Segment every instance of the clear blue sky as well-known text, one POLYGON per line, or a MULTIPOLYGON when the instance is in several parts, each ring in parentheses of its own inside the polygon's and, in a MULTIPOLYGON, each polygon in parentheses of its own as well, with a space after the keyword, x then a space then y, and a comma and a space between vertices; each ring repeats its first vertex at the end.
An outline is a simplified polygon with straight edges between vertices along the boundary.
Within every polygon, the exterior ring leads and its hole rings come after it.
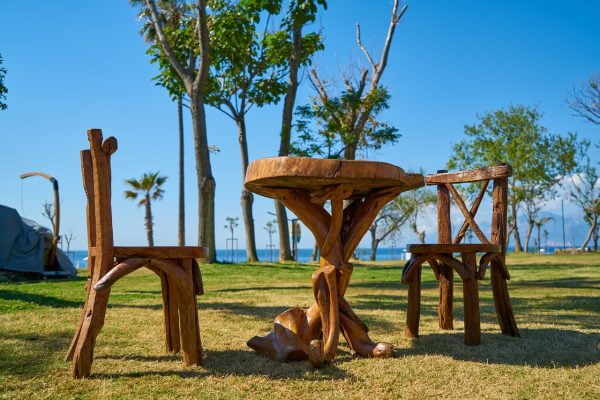
MULTIPOLYGON (((176 244, 177 223, 177 110, 163 89, 149 81, 156 72, 145 54, 146 45, 138 34, 139 24, 126 0, 95 2, 3 0, 0 4, 0 48, 7 70, 8 110, 0 112, 0 204, 13 207, 26 216, 41 221, 41 202, 53 199, 49 182, 35 178, 25 182, 22 208, 20 174, 27 171, 46 171, 59 179, 63 211, 62 227, 78 236, 72 247, 80 250, 86 247, 83 193, 79 165, 79 150, 87 146, 85 130, 94 127, 118 138, 120 149, 113 158, 113 211, 116 241, 121 244, 144 244, 143 211, 122 197, 123 179, 158 170, 169 177, 164 200, 154 205, 156 244, 176 244)), ((398 145, 368 155, 372 159, 387 161, 408 169, 432 172, 444 166, 452 144, 462 138, 464 124, 475 122, 475 114, 516 103, 536 105, 545 113, 544 124, 554 133, 573 131, 598 143, 600 128, 573 117, 563 102, 570 87, 600 69, 600 2, 583 0, 565 1, 519 0, 461 1, 412 1, 396 33, 384 79, 392 94, 391 109, 384 115, 403 135, 398 145)), ((317 56, 315 64, 331 78, 339 77, 349 64, 364 61, 355 43, 355 23, 360 21, 364 43, 378 57, 387 29, 392 0, 357 1, 330 0, 329 9, 322 14, 314 28, 324 31, 326 50, 317 56)), ((217 186, 217 247, 224 248, 226 216, 241 216, 239 199, 242 178, 234 123, 213 110, 208 111, 209 142, 222 150, 212 159, 217 186)), ((251 159, 276 155, 281 105, 254 111, 247 119, 251 159)), ((186 187, 188 244, 196 244, 197 202, 190 121, 186 121, 186 187)), ((263 228, 273 201, 257 197, 254 209, 259 248, 268 241, 263 228)), ((309 91, 306 85, 300 90, 298 104, 303 104, 309 91)), ((305 233, 300 247, 310 247, 314 240, 305 233)), ((244 235, 240 225, 238 236, 244 235)))

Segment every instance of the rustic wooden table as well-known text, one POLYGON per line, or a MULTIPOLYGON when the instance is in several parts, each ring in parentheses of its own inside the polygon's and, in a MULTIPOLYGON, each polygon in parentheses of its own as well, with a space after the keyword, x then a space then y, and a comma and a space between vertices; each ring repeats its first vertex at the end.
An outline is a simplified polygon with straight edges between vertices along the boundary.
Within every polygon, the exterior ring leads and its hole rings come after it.
POLYGON ((357 246, 381 208, 403 191, 417 188, 424 185, 424 177, 420 174, 409 174, 397 167, 383 162, 355 161, 286 157, 259 159, 248 166, 245 180, 246 188, 256 193, 279 200, 299 218, 313 233, 320 251, 320 267, 311 275, 315 302, 309 309, 292 308, 276 317, 273 331, 263 337, 256 336, 248 341, 248 346, 260 353, 279 361, 309 360, 315 366, 332 361, 337 351, 340 329, 353 352, 364 357, 392 357, 392 348, 390 344, 373 342, 367 334, 368 328, 354 312, 344 296, 354 267, 348 261, 357 246), (330 202, 330 213, 324 207, 326 201, 330 202))

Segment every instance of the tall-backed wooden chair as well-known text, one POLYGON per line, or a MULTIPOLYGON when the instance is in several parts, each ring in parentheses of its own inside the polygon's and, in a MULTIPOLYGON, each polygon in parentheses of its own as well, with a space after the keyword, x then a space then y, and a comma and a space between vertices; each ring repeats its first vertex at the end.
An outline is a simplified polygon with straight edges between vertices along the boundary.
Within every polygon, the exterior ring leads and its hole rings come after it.
POLYGON ((499 165, 481 169, 451 173, 444 171, 426 177, 426 185, 437 185, 438 244, 416 244, 407 246, 407 250, 412 256, 403 269, 402 282, 409 285, 406 329, 405 333, 407 337, 418 337, 420 313, 421 265, 427 261, 432 268, 439 283, 440 296, 438 310, 440 329, 453 329, 453 272, 456 271, 463 281, 464 317, 465 333, 464 340, 466 345, 478 345, 480 341, 480 319, 478 281, 484 278, 487 266, 491 264, 491 281, 497 318, 503 335, 519 336, 508 292, 507 281, 510 277, 505 262, 507 235, 507 210, 508 178, 513 174, 509 165, 499 165), (491 181, 493 181, 491 234, 489 240, 475 221, 475 216, 491 181), (469 209, 453 184, 481 182, 479 192, 469 209), (450 201, 452 197, 465 219, 453 240, 450 214, 450 201), (481 241, 477 244, 461 244, 469 228, 481 241), (458 252, 461 256, 460 261, 453 256, 458 252), (483 254, 477 264, 478 254, 483 254))
POLYGON ((202 361, 202 349, 197 309, 196 296, 203 294, 202 276, 196 258, 204 258, 205 252, 203 248, 195 247, 116 247, 113 243, 113 237, 111 203, 111 174, 110 157, 117 149, 117 140, 112 136, 103 141, 101 129, 92 129, 87 131, 91 149, 81 151, 83 183, 87 199, 88 259, 88 281, 86 285, 86 298, 83 312, 65 359, 72 361, 72 373, 75 378, 85 377, 90 375, 96 338, 103 325, 112 283, 141 267, 147 267, 160 277, 162 293, 165 335, 165 347, 168 352, 183 351, 183 362, 187 365, 200 365, 202 361))

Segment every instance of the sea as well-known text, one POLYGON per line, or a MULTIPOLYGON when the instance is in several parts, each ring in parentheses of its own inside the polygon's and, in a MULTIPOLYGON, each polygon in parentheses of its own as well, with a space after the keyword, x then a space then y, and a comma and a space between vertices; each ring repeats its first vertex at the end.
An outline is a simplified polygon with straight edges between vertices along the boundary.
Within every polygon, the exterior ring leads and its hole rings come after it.
MULTIPOLYGON (((405 248, 387 248, 383 247, 377 249, 376 258, 379 261, 398 260, 400 261, 408 259, 409 254, 406 253, 405 248)), ((231 263, 244 262, 246 259, 246 253, 245 249, 241 249, 234 251, 223 249, 217 249, 217 261, 225 263, 231 263)), ((88 254, 87 250, 76 250, 67 253, 76 268, 87 268, 87 258, 88 254)), ((264 262, 276 262, 278 258, 278 249, 257 249, 259 259, 264 262)), ((312 259, 312 254, 313 248, 309 249, 298 249, 298 253, 297 258, 298 262, 310 262, 312 259)), ((365 261, 369 259, 370 253, 370 248, 359 248, 354 252, 357 259, 365 261)), ((544 253, 549 254, 554 254, 554 247, 548 247, 544 253)), ((512 248, 507 250, 511 252, 512 248)))

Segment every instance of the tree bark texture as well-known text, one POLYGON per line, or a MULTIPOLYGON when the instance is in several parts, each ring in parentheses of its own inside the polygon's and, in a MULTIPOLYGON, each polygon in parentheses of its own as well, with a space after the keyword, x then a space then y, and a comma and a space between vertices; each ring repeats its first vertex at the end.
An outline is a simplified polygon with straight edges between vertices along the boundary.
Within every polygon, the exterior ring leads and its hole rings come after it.
POLYGON ((181 97, 177 101, 179 134, 179 186, 178 223, 178 246, 185 246, 185 188, 184 181, 185 183, 184 172, 184 137, 183 114, 183 106, 181 97))
POLYGON ((241 205, 245 231, 245 241, 246 245, 247 261, 252 262, 257 262, 258 260, 256 245, 254 223, 252 207, 253 207, 253 194, 243 186, 243 182, 249 163, 248 147, 245 120, 244 114, 241 114, 236 117, 236 121, 238 129, 238 140, 240 148, 240 152, 242 165, 242 184, 241 205))
POLYGON ((528 224, 526 233, 525 242, 525 249, 524 247, 525 253, 529 253, 529 246, 531 235, 533 231, 534 226, 534 222, 530 217, 528 220, 528 224))
POLYGON ((153 226, 151 206, 151 202, 150 195, 146 193, 145 198, 145 221, 146 229, 148 244, 150 247, 154 246, 153 235, 153 226))
MULTIPOLYGON (((298 72, 301 54, 302 24, 298 24, 294 26, 292 33, 292 53, 290 57, 290 67, 288 79, 288 85, 285 96, 282 114, 282 124, 280 136, 280 141, 279 156, 288 156, 290 151, 291 133, 293 117, 293 111, 295 103, 298 85, 298 72)), ((279 244, 279 261, 291 261, 293 258, 291 253, 290 244, 289 229, 286 209, 279 201, 275 200, 275 208, 278 226, 279 244)))
POLYGON ((512 223, 513 225, 511 230, 514 238, 515 244, 514 252, 521 252, 523 251, 519 232, 518 228, 517 215, 517 208, 515 203, 513 202, 511 205, 512 219, 512 223))
POLYGON ((216 262, 214 209, 215 205, 214 201, 216 185, 212 172, 210 161, 210 156, 207 139, 205 108, 203 94, 195 92, 191 99, 191 109, 194 134, 194 141, 196 161, 197 183, 198 187, 199 199, 198 218, 199 222, 198 229, 198 242, 200 247, 208 247, 207 262, 216 262))

